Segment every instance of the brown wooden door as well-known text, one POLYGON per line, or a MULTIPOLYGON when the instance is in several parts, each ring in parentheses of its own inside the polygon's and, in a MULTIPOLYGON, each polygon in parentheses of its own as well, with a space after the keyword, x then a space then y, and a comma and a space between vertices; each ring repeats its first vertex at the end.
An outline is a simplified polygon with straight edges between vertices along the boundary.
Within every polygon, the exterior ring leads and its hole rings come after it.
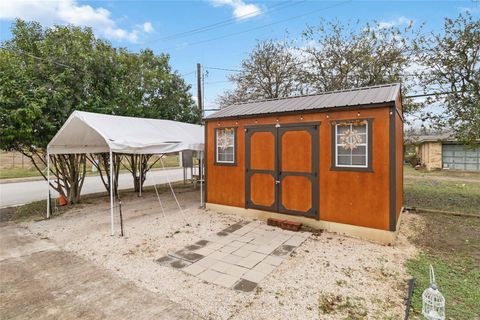
POLYGON ((250 127, 246 129, 246 207, 274 211, 284 213, 318 218, 318 124, 286 124, 286 125, 250 127))

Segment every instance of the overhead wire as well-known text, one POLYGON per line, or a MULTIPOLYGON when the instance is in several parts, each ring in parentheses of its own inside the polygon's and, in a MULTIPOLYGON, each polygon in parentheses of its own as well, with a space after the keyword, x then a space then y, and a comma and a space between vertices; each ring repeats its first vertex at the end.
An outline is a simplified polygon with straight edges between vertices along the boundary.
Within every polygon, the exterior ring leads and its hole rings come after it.
POLYGON ((269 27, 275 25, 294 20, 317 13, 321 11, 327 10, 353 1, 354 0, 349 0, 338 3, 325 7, 302 14, 298 15, 292 17, 267 24, 252 28, 216 37, 208 39, 195 42, 188 43, 184 45, 168 48, 167 47, 166 51, 170 50, 181 49, 196 45, 202 44, 222 39, 242 34, 261 29, 269 27))
MULTIPOLYGON (((224 20, 208 25, 181 32, 151 40, 144 42, 138 45, 143 45, 160 41, 168 41, 180 38, 186 37, 200 33, 209 31, 237 23, 239 21, 250 17, 254 17, 258 15, 258 11, 254 11, 237 17, 224 20)), ((287 8, 307 1, 305 0, 299 1, 287 1, 278 3, 274 5, 270 6, 269 11, 275 11, 287 8)))
POLYGON ((25 55, 37 60, 45 62, 45 61, 48 62, 52 63, 58 66, 69 68, 76 70, 75 68, 69 65, 64 64, 54 60, 55 59, 47 59, 39 57, 23 51, 19 51, 7 48, 0 48, 0 49, 4 50, 17 54, 21 55, 25 55))

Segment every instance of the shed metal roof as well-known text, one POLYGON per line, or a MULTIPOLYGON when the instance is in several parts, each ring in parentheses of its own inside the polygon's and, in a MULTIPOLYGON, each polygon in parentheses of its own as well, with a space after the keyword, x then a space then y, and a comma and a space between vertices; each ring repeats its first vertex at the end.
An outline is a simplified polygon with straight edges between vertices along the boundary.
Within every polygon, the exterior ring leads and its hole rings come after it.
POLYGON ((206 117, 206 119, 212 119, 238 117, 256 115, 263 115, 299 111, 309 111, 340 107, 355 107, 365 105, 394 102, 400 93, 400 83, 395 83, 354 89, 326 92, 317 94, 255 101, 230 105, 206 117))

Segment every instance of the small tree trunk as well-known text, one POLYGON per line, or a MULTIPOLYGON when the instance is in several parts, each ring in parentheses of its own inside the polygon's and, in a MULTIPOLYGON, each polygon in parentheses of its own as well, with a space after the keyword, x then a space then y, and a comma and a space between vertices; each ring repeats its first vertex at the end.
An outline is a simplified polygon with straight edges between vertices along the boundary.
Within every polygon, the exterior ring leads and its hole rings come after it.
POLYGON ((146 179, 146 174, 151 168, 158 160, 149 165, 148 162, 153 155, 151 154, 131 154, 126 157, 128 164, 127 168, 132 174, 134 185, 134 191, 136 192, 143 191, 143 186, 146 179))
MULTIPOLYGON (((110 195, 110 172, 109 153, 101 153, 97 154, 93 154, 87 155, 87 159, 97 168, 103 184, 109 195, 110 195)), ((113 153, 113 161, 114 183, 113 188, 115 197, 118 197, 118 180, 119 172, 123 156, 120 154, 113 153)))

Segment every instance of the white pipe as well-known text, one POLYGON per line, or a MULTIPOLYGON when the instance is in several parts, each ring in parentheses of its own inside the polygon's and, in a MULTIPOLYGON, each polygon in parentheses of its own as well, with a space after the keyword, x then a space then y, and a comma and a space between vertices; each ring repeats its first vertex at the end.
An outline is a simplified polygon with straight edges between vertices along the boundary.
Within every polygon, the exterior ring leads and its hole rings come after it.
POLYGON ((139 168, 140 166, 139 175, 139 197, 143 196, 142 195, 142 169, 143 171, 142 164, 142 156, 144 155, 140 155, 140 159, 139 168))
POLYGON ((50 160, 48 150, 47 148, 47 186, 47 215, 46 213, 47 219, 50 218, 50 180, 50 160))
POLYGON ((165 167, 162 159, 163 155, 161 156, 160 157, 160 163, 161 161, 162 168, 166 174, 167 181, 174 198, 185 222, 188 223, 185 217, 184 211, 183 210, 178 200, 171 184, 170 175, 169 177, 168 171, 165 171, 165 167))
POLYGON ((114 207, 113 200, 114 202, 113 195, 113 158, 112 151, 113 150, 109 149, 110 170, 110 196, 111 216, 111 235, 114 236, 114 207))
POLYGON ((204 173, 203 162, 204 154, 203 156, 203 151, 200 151, 199 154, 200 154, 199 165, 199 169, 200 187, 200 207, 203 208, 203 181, 204 181, 203 177, 204 173))

